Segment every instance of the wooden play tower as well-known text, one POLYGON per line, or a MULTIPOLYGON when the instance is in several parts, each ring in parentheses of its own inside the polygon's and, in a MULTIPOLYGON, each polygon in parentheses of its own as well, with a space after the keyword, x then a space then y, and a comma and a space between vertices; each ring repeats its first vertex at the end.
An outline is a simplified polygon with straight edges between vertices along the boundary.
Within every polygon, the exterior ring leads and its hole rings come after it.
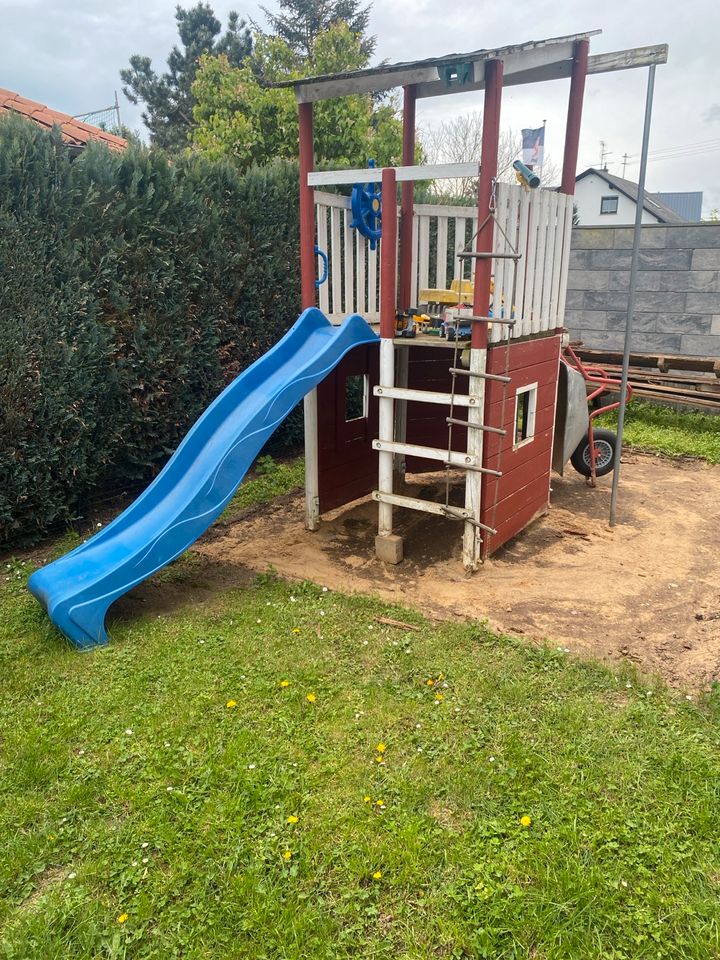
POLYGON ((584 92, 587 76, 665 62, 668 51, 664 45, 589 56, 593 32, 278 84, 294 88, 299 110, 301 269, 302 308, 318 305, 334 320, 354 311, 379 324, 379 352, 365 347, 305 399, 306 526, 317 530, 322 512, 369 493, 378 503, 377 556, 390 563, 403 559, 403 542, 393 531, 393 510, 406 508, 460 520, 464 527, 462 561, 468 571, 547 509, 575 183, 584 92), (527 190, 497 181, 502 87, 566 78, 570 82, 561 184, 557 190, 527 190), (313 103, 354 94, 381 93, 403 87, 403 151, 401 167, 314 172, 313 103), (417 100, 483 90, 482 162, 415 166, 417 100), (457 342, 396 338, 396 314, 420 305, 423 287, 446 285, 449 262, 462 289, 463 276, 471 279, 470 341, 462 364, 457 342), (319 191, 322 186, 382 183, 382 236, 378 253, 351 229, 348 198, 319 191), (465 474, 464 504, 437 502, 399 492, 408 464, 413 471, 441 467, 465 474), (420 207, 414 204, 414 182, 477 175, 477 209, 420 207), (342 414, 342 386, 349 375, 366 378, 364 416, 346 420, 342 414), (317 291, 317 247, 329 251, 328 285, 317 291), (401 194, 399 209, 395 201, 398 182, 401 194))

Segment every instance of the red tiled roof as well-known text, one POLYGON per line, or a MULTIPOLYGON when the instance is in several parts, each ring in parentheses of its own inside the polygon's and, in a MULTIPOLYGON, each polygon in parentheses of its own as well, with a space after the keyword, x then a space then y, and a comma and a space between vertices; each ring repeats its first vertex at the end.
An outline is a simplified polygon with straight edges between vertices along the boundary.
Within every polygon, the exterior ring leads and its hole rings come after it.
POLYGON ((76 119, 69 115, 52 109, 45 105, 25 98, 14 92, 0 88, 0 115, 4 112, 15 112, 23 114, 43 128, 50 130, 55 125, 60 126, 63 140, 70 146, 83 147, 92 140, 102 141, 112 150, 125 150, 129 144, 127 140, 76 119))

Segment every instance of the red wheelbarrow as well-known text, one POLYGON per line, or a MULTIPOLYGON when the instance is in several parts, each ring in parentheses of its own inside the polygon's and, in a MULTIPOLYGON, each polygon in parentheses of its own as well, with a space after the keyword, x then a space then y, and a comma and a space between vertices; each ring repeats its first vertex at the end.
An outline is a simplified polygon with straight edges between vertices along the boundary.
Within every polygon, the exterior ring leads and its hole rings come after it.
MULTIPOLYGON (((612 377, 598 365, 585 365, 570 345, 567 345, 561 358, 553 449, 553 470, 562 475, 568 459, 579 473, 586 477, 590 486, 595 486, 597 478, 608 474, 615 468, 617 451, 617 436, 613 431, 602 428, 595 428, 593 421, 602 414, 619 407, 620 401, 602 404, 601 399, 605 394, 620 392, 621 380, 612 377)), ((627 386, 627 402, 632 398, 632 388, 627 386)))

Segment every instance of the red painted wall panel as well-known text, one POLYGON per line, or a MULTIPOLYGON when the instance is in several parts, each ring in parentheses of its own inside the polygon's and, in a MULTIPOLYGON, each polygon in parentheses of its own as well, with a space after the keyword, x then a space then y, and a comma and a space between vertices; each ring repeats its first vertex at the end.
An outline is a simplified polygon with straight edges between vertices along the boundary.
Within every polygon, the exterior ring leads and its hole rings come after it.
POLYGON ((325 512, 368 494, 377 486, 377 454, 372 448, 372 441, 378 436, 378 401, 371 393, 379 378, 379 344, 371 344, 354 348, 318 387, 319 498, 321 512, 325 512), (345 421, 346 378, 367 373, 369 381, 368 418, 345 421))

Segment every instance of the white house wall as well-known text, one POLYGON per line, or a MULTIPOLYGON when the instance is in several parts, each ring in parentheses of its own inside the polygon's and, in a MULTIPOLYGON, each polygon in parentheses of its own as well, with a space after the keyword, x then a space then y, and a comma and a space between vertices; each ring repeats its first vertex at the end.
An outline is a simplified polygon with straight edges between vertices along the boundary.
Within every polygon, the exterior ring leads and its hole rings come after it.
MULTIPOLYGON (((636 203, 595 174, 590 174, 576 182, 575 195, 575 203, 578 214, 580 226, 620 226, 633 225, 635 220, 636 203), (618 208, 616 214, 600 214, 601 198, 607 196, 618 196, 618 208)), ((658 219, 647 211, 643 210, 642 223, 659 223, 658 219)))

